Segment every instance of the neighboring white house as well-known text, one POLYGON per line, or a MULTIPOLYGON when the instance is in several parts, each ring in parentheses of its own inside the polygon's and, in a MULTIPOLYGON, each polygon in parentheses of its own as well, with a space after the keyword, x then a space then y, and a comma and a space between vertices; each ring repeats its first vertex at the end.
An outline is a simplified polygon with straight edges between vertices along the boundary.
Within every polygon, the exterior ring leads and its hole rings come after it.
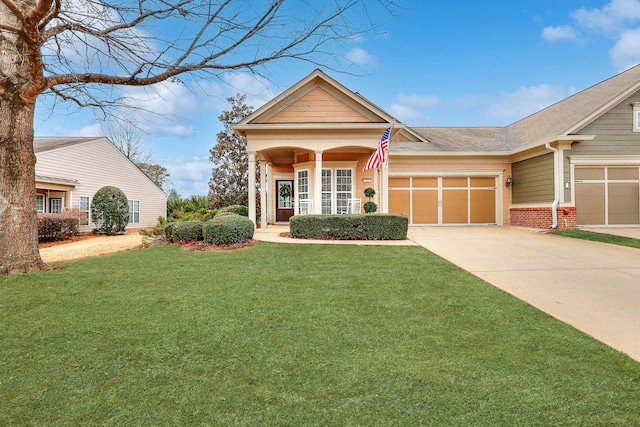
POLYGON ((59 137, 57 138, 34 138, 34 145, 37 161, 35 169, 36 177, 36 206, 38 212, 56 213, 68 208, 77 208, 80 212, 80 231, 89 231, 93 229, 90 212, 92 199, 97 190, 105 186, 113 186, 122 190, 129 200, 130 214, 129 228, 141 228, 153 226, 158 222, 158 216, 166 217, 166 194, 105 137, 59 137))

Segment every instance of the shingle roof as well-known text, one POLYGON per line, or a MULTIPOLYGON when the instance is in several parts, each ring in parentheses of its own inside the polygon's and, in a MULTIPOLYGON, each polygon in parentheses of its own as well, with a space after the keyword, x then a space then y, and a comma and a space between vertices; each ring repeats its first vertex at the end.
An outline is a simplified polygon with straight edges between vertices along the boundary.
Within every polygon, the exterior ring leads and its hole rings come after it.
POLYGON ((34 140, 34 149, 35 153, 37 153, 51 150, 64 147, 82 143, 98 139, 101 137, 35 137, 34 140))
POLYGON ((560 135, 567 135, 576 125, 592 116, 596 118, 598 113, 602 113, 615 105, 609 105, 615 101, 619 102, 629 96, 640 88, 640 66, 636 66, 573 95, 536 113, 510 125, 506 129, 511 150, 560 135), (618 99, 621 95, 623 99, 618 99))
POLYGON ((434 127, 414 127, 413 130, 428 141, 426 143, 420 142, 394 142, 391 147, 393 152, 400 151, 427 151, 450 152, 494 152, 507 150, 507 144, 504 138, 504 133, 503 128, 495 127, 462 128, 434 127))
POLYGON ((412 152, 510 152, 557 137, 571 134, 587 124, 635 92, 640 89, 640 65, 639 65, 588 88, 505 127, 411 127, 415 132, 425 138, 427 142, 394 142, 391 146, 392 153, 412 152))

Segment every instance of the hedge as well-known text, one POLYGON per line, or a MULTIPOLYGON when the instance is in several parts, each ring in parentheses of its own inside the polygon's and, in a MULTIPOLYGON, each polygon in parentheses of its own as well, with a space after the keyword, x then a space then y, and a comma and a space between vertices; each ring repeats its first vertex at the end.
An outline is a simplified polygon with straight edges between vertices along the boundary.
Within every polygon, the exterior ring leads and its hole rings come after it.
POLYGON ((185 221, 181 222, 174 223, 171 229, 171 238, 174 242, 183 241, 194 241, 203 239, 203 223, 199 221, 185 221))
POLYGON ((247 217, 232 213, 223 213, 218 215, 213 219, 203 224, 203 237, 205 242, 209 244, 225 244, 244 243, 253 237, 254 231, 254 226, 252 221, 247 217))
POLYGON ((359 240, 403 240, 407 238, 408 226, 408 217, 404 215, 384 214, 357 214, 353 215, 302 215, 291 217, 289 222, 291 236, 295 238, 318 239, 359 240))
POLYGON ((237 214, 241 216, 248 217, 248 207, 241 205, 231 205, 219 209, 218 214, 226 212, 232 212, 237 214))
POLYGON ((55 214, 49 213, 37 213, 38 223, 38 241, 50 241, 73 236, 77 234, 79 229, 79 215, 77 211, 69 211, 55 214))

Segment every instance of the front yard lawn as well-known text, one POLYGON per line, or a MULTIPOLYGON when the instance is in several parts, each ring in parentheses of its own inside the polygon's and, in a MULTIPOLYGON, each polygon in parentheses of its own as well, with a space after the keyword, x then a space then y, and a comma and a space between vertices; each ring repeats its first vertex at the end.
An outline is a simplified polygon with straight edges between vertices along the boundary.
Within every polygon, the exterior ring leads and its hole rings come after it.
POLYGON ((78 426, 210 426, 407 426, 416 425, 513 426, 640 425, 640 364, 476 278, 421 248, 344 245, 292 245, 259 243, 252 247, 225 252, 191 252, 165 245, 81 261, 58 264, 53 272, 0 278, 0 425, 78 426))

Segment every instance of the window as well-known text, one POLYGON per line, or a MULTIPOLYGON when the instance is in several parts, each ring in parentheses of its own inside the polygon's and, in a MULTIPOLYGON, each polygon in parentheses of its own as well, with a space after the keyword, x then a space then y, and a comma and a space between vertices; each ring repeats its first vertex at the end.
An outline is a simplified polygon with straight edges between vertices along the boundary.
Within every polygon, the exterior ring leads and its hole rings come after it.
POLYGON ((297 196, 298 200, 304 200, 309 199, 309 170, 300 170, 297 174, 297 196))
POLYGON ((352 184, 352 170, 348 169, 336 169, 336 208, 338 213, 346 213, 348 210, 348 201, 352 196, 353 191, 352 184))
POLYGON ((57 197, 55 198, 50 198, 49 201, 50 204, 49 209, 50 207, 49 212, 52 213, 58 213, 62 212, 62 198, 57 197))
POLYGON ((129 208, 129 224, 136 224, 140 223, 140 201, 138 200, 128 200, 129 208))
POLYGON ((88 225, 90 216, 89 214, 90 210, 90 197, 86 196, 80 196, 79 201, 79 225, 88 225))
POLYGON ((322 172, 322 214, 332 214, 332 169, 323 169, 322 172))
POLYGON ((37 212, 42 213, 44 213, 45 210, 44 209, 45 206, 44 195, 40 194, 36 194, 36 208, 37 212))
POLYGON ((640 132, 640 103, 634 103, 633 106, 633 132, 640 132))
POLYGON ((347 213, 348 209, 348 202, 353 196, 353 169, 322 169, 322 214, 326 214, 347 213))

